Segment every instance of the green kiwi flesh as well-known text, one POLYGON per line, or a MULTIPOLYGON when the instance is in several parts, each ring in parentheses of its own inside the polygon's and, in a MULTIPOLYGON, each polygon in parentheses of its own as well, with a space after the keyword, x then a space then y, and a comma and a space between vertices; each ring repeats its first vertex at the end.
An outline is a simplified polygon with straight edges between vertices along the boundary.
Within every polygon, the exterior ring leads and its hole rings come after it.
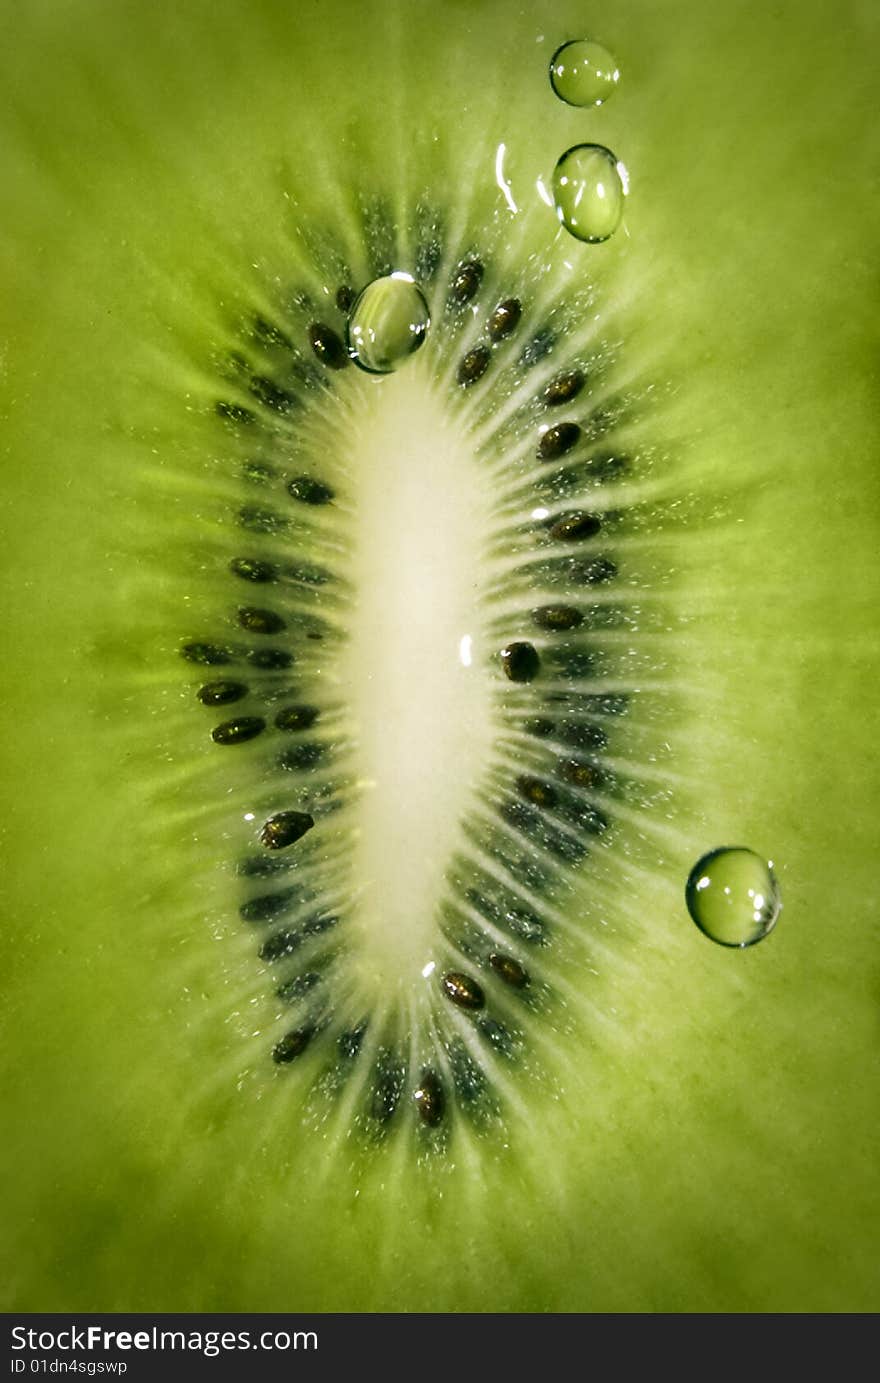
MULTIPOLYGON (((851 3, 829 33, 819 4, 712 14, 691 3, 598 5, 589 23, 622 64, 620 88, 602 112, 578 113, 553 98, 545 68, 556 46, 583 29, 581 9, 562 2, 529 19, 498 3, 382 6, 367 27, 357 5, 323 5, 315 15, 267 2, 243 7, 30 6, 6 41, 2 80, 10 149, 2 225, 11 270, 2 297, 10 693, 3 711, 10 786, 6 822, 6 1172, 12 1186, 7 1309, 106 1310, 816 1311, 876 1309, 876 976, 871 954, 871 821, 878 799, 874 723, 877 474, 869 383, 876 349, 870 100, 877 18, 851 3), (508 291, 526 299, 532 270, 549 265, 547 303, 560 301, 566 365, 583 358, 586 293, 609 397, 627 401, 637 473, 627 479, 620 541, 628 611, 639 610, 629 710, 608 749, 637 786, 601 847, 567 872, 562 921, 576 941, 541 958, 558 1000, 525 1021, 527 1053, 495 1080, 503 1110, 490 1131, 471 1125, 452 1100, 433 1131, 439 1096, 420 1071, 409 1072, 407 1126, 377 1143, 344 1108, 315 1105, 321 1050, 271 1062, 278 1002, 242 916, 243 814, 264 740, 218 747, 209 730, 239 710, 201 707, 181 643, 227 637, 237 605, 272 606, 217 571, 247 550, 233 516, 264 493, 240 419, 218 416, 217 401, 253 409, 226 372, 250 321, 276 321, 284 293, 325 283, 333 245, 362 249, 353 288, 378 269, 382 224, 401 228, 394 255, 416 244, 420 213, 442 225, 446 256, 429 291, 436 334, 389 384, 400 395, 459 363, 440 327, 449 272, 473 248, 486 264, 488 307, 508 291), (711 946, 688 921, 682 891, 693 860, 720 843, 750 844, 775 858, 785 909, 772 938, 742 955, 711 946), (633 184, 623 231, 602 247, 569 243, 533 190, 578 138, 604 141, 628 164, 633 184), (371 223, 373 198, 391 210, 371 223)), ((472 394, 447 378, 442 408, 461 441, 472 394)), ((308 345, 309 310, 288 316, 312 378, 328 372, 308 345)), ((311 613, 334 626, 348 609, 349 573, 337 599, 325 591, 311 613)), ((293 806, 270 780, 258 804, 265 816, 293 806)), ((376 386, 346 369, 331 397, 376 386)), ((498 404, 489 376, 472 391, 498 404)))

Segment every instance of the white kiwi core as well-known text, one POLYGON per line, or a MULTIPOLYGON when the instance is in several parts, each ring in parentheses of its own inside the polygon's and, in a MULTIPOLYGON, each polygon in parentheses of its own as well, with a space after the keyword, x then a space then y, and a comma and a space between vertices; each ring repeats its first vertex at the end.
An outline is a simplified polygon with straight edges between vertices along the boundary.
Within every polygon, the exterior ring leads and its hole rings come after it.
POLYGON ((352 392, 348 433, 352 450, 352 496, 357 517, 350 569, 356 602, 341 673, 356 732, 353 880, 359 897, 354 913, 364 969, 387 987, 396 980, 410 989, 430 960, 445 869, 457 843, 469 797, 486 768, 491 740, 491 654, 482 637, 480 555, 484 550, 489 514, 487 487, 465 433, 434 390, 429 370, 412 361, 405 369, 352 392))

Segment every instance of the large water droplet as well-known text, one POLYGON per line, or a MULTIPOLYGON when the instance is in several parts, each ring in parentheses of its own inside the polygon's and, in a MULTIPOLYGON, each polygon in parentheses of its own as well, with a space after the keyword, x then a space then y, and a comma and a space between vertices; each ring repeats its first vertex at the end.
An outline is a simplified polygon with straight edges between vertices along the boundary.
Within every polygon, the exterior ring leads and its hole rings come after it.
POLYGON ((591 243, 600 243, 608 239, 620 224, 628 182, 625 168, 610 150, 601 145, 585 144, 571 147, 559 159, 554 170, 552 181, 555 209, 560 222, 571 235, 580 240, 591 243))
POLYGON ((430 323, 429 309, 422 291, 408 274, 397 272, 372 281, 360 294, 352 307, 348 323, 348 346, 354 360, 365 371, 382 374, 394 371, 424 343, 430 323))
POLYGON ((619 72, 614 56, 602 45, 592 40, 583 39, 565 42, 555 51, 550 64, 550 80, 554 91, 561 100, 573 106, 600 106, 613 93, 619 80, 619 72))
POLYGON ((743 948, 760 941, 773 929, 781 909, 781 896, 771 863, 750 849, 743 847, 724 847, 712 851, 703 856, 692 869, 687 881, 685 895, 691 917, 705 935, 722 945, 743 948))

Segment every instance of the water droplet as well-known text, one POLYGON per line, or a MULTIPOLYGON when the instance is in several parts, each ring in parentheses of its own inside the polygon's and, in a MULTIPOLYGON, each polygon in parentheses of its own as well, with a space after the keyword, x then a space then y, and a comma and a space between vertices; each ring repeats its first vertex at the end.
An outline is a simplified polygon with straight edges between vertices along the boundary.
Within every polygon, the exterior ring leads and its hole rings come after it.
POLYGON ((760 941, 773 929, 782 906, 778 884, 771 864, 749 848, 741 847, 723 847, 705 854, 692 869, 686 885, 685 897, 692 919, 705 935, 722 945, 743 948, 760 941))
POLYGON ((397 272, 374 280, 360 293, 351 310, 348 325, 348 347, 355 362, 367 372, 383 374, 394 371, 424 343, 430 323, 429 309, 422 291, 408 274, 397 272))
POLYGON ((613 234, 621 221, 625 196, 628 190, 628 181, 625 168, 610 150, 601 145, 584 144, 570 148, 558 160, 553 173, 552 183, 556 213, 562 225, 574 238, 590 243, 602 243, 613 234))
POLYGON ((550 81, 556 95, 566 103, 575 106, 599 106, 612 95, 619 80, 619 71, 614 56, 602 45, 592 40, 583 39, 565 42, 555 51, 550 64, 550 81))

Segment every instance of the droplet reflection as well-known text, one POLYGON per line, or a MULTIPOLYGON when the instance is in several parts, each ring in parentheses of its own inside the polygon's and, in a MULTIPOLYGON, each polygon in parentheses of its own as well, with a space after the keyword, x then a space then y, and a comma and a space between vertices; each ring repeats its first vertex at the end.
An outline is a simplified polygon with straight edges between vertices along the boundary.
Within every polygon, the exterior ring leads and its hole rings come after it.
POLYGON ((430 323, 429 309, 423 293, 409 274, 396 272, 372 281, 359 295, 352 308, 348 323, 348 346, 354 362, 367 372, 381 374, 393 372, 423 345, 430 323))
POLYGON ((628 177, 624 166, 609 149, 601 145, 583 144, 571 148, 562 155, 555 166, 552 181, 554 201, 557 216, 564 228, 575 238, 588 243, 600 243, 611 237, 619 226, 623 213, 624 199, 628 192, 628 177))
POLYGON ((550 81, 556 95, 566 103, 575 106, 600 106, 613 94, 619 80, 620 73, 613 55, 602 45, 592 40, 582 39, 567 42, 556 50, 550 62, 550 81))
POLYGON ((751 849, 743 847, 722 847, 703 855, 690 872, 685 891, 687 906, 693 920, 701 931, 712 940, 722 945, 740 948, 751 946, 768 935, 775 925, 782 905, 778 884, 773 872, 772 861, 767 861, 751 849))

